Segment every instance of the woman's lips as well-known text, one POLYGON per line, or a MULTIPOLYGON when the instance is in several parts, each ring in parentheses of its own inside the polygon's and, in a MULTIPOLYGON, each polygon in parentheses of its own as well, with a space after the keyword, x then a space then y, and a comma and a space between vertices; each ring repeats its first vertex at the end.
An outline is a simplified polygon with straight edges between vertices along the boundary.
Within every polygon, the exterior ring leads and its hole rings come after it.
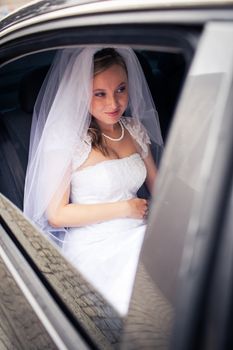
POLYGON ((118 115, 120 112, 119 108, 118 110, 117 110, 113 112, 106 112, 107 115, 114 117, 114 116, 118 116, 118 115))

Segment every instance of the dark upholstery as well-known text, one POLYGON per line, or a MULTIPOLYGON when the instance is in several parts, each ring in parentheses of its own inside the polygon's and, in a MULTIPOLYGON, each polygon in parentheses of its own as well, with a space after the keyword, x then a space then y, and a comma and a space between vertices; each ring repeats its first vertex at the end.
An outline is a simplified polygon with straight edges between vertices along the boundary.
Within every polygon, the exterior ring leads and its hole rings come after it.
POLYGON ((36 99, 38 95, 40 89, 47 73, 49 68, 48 66, 44 66, 46 67, 41 67, 37 69, 30 72, 23 77, 20 83, 19 93, 18 98, 19 96, 19 101, 21 108, 24 112, 32 114, 36 99))
POLYGON ((13 112, 0 115, 0 165, 1 163, 0 172, 0 192, 8 198, 22 210, 23 204, 24 183, 27 163, 29 138, 31 121, 31 116, 23 112, 11 113, 13 112))
POLYGON ((19 107, 10 110, 0 114, 0 185, 0 192, 8 198, 21 209, 23 209, 23 201, 25 177, 27 165, 29 146, 31 124, 33 109, 38 93, 48 70, 48 66, 29 72, 23 77, 19 85, 19 92, 18 96, 19 100, 19 107))

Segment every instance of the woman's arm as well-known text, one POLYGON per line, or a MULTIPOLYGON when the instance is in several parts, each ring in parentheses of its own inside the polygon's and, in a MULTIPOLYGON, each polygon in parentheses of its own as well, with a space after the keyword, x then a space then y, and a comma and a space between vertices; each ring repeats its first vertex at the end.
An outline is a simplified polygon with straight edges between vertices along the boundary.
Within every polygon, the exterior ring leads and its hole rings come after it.
POLYGON ((58 204, 57 200, 54 198, 51 202, 47 212, 48 220, 50 225, 56 227, 78 227, 119 218, 124 218, 129 217, 133 218, 142 219, 146 214, 148 209, 148 205, 147 200, 138 198, 122 201, 110 203, 88 204, 83 204, 69 203, 70 189, 68 189, 63 196, 58 204))
POLYGON ((148 153, 148 154, 146 158, 144 158, 144 162, 146 166, 147 171, 146 184, 148 189, 150 193, 151 194, 152 194, 155 180, 157 175, 157 168, 156 166, 151 152, 149 148, 148 153))

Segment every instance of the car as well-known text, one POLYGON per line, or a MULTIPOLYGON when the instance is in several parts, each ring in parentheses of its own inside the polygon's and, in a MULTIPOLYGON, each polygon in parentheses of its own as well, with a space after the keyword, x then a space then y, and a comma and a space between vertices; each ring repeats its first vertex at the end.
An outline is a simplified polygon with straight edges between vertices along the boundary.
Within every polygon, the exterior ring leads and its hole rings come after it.
POLYGON ((231 329, 233 292, 232 271, 233 252, 232 207, 233 53, 233 0, 127 0, 100 0, 44 0, 34 2, 3 18, 0 22, 0 275, 0 349, 170 349, 174 350, 211 349, 233 349, 233 342, 231 329), (128 314, 123 319, 82 274, 67 261, 54 242, 47 239, 23 214, 24 183, 28 157, 31 120, 36 98, 56 52, 64 47, 127 45, 133 48, 140 61, 158 111, 165 148, 159 164, 159 173, 152 197, 147 229, 141 252, 128 314))

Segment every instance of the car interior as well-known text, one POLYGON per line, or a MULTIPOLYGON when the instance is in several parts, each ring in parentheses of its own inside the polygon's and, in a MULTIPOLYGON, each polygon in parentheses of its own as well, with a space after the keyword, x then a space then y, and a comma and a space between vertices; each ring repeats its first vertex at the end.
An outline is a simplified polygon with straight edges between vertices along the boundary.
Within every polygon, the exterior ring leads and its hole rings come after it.
MULTIPOLYGON (((23 198, 25 177, 29 150, 30 129, 34 105, 41 86, 55 54, 57 50, 49 50, 24 56, 3 66, 0 70, 0 161, 1 165, 0 172, 0 191, 18 207, 23 209, 23 198)), ((178 97, 181 90, 185 75, 187 71, 187 63, 182 52, 170 52, 139 50, 135 50, 146 77, 156 107, 158 111, 163 138, 165 143, 178 97)))

